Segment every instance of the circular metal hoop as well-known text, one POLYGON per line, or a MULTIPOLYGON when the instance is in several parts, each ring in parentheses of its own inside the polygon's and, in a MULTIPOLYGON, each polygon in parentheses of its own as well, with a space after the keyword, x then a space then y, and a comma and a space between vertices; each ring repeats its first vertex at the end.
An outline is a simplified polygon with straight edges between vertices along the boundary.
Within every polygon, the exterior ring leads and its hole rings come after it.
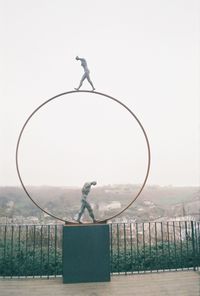
POLYGON ((16 167, 18 176, 21 184, 24 190, 27 195, 36 206, 45 213, 54 218, 64 222, 67 224, 74 224, 74 222, 68 221, 54 215, 48 212, 39 206, 34 200, 31 196, 23 182, 20 172, 19 167, 19 155, 18 157, 19 152, 20 142, 22 138, 23 133, 28 123, 37 111, 50 102, 55 99, 62 96, 74 93, 76 93, 76 94, 80 92, 85 93, 91 93, 93 94, 102 96, 112 100, 119 104, 127 110, 133 117, 137 122, 141 129, 145 138, 146 143, 147 147, 148 158, 148 162, 145 175, 144 180, 139 190, 132 200, 126 207, 116 214, 110 217, 103 220, 96 222, 99 223, 105 222, 114 218, 121 214, 126 210, 134 203, 141 193, 144 188, 148 178, 150 169, 151 157, 150 146, 148 138, 145 130, 141 123, 137 117, 125 104, 109 95, 100 92, 94 91, 82 90, 78 90, 80 91, 70 91, 59 94, 47 100, 35 109, 28 118, 25 122, 21 130, 17 141, 16 152, 16 167))

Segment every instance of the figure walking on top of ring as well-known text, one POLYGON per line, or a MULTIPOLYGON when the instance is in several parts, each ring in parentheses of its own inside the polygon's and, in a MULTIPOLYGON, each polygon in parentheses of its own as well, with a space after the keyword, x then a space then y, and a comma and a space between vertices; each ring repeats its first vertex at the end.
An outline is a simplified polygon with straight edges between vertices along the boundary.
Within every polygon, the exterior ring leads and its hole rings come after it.
POLYGON ((83 67, 84 71, 84 73, 82 77, 79 85, 78 88, 76 88, 74 89, 78 91, 82 85, 84 80, 85 80, 86 78, 92 87, 93 92, 95 89, 93 84, 90 78, 90 72, 88 68, 86 60, 83 58, 79 58, 77 55, 76 60, 80 60, 81 62, 81 66, 83 67))
POLYGON ((81 223, 80 221, 81 217, 83 214, 86 208, 87 208, 88 211, 91 218, 92 218, 94 224, 96 221, 94 217, 94 214, 90 204, 86 200, 89 193, 91 189, 92 184, 94 186, 98 183, 95 181, 91 181, 93 182, 89 182, 85 183, 82 189, 82 193, 81 202, 82 203, 81 208, 78 214, 77 222, 80 223, 81 223))

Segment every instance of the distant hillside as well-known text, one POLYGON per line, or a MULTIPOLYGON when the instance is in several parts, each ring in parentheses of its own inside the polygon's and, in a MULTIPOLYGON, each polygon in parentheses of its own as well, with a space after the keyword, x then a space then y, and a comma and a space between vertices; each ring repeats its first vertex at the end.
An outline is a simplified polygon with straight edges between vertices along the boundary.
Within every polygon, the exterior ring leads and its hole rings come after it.
POLYGON ((155 203, 159 205, 170 205, 178 203, 188 202, 200 197, 200 188, 198 187, 178 187, 168 186, 164 187, 158 186, 147 186, 142 193, 140 199, 145 199, 150 200, 155 203))
MULTIPOLYGON (((188 202, 200 196, 200 187, 178 187, 168 186, 164 187, 158 186, 147 186, 143 191, 139 198, 138 197, 138 202, 145 200, 149 200, 159 205, 169 205, 183 202, 187 201, 188 202)), ((45 186, 39 187, 36 186, 32 187, 27 187, 32 196, 37 199, 39 198, 42 203, 53 201, 57 198, 65 199, 66 198, 72 203, 75 198, 80 196, 81 192, 81 188, 61 187, 57 187, 45 186)), ((93 188, 91 193, 92 195, 101 196, 102 201, 106 201, 110 199, 128 199, 133 196, 138 190, 140 186, 134 185, 127 184, 129 185, 110 185, 101 187, 93 188)), ((12 200, 13 201, 23 203, 29 203, 29 199, 21 187, 0 187, 0 207, 4 207, 7 202, 12 200)))
MULTIPOLYGON (((200 191, 198 187, 175 187, 147 186, 135 203, 123 214, 123 217, 132 218, 144 221, 151 220, 164 216, 175 217, 178 215, 183 215, 184 210, 188 214, 200 212, 200 191)), ((29 187, 28 189, 35 201, 43 208, 47 209, 47 211, 60 217, 68 217, 73 218, 80 208, 80 202, 81 188, 59 187, 43 186, 45 187, 29 187)), ((88 198, 93 206, 94 210, 101 220, 106 214, 108 218, 118 212, 129 204, 137 193, 140 186, 128 184, 129 185, 111 185, 100 187, 93 187, 91 192, 88 198)), ((27 217, 32 216, 39 217, 43 214, 31 201, 26 195, 22 188, 18 187, 0 187, 0 217, 7 217, 20 216, 27 217)))

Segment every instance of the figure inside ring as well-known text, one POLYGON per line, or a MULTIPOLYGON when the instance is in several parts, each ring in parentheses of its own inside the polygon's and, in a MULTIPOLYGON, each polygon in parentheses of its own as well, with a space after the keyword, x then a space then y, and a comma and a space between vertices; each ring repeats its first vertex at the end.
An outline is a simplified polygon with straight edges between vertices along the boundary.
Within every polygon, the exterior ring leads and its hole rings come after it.
POLYGON ((78 214, 77 222, 80 223, 82 222, 80 220, 85 210, 86 209, 87 209, 89 214, 93 221, 94 224, 96 222, 93 211, 90 204, 89 204, 87 200, 86 200, 89 193, 92 185, 94 186, 98 183, 95 181, 91 181, 93 182, 86 182, 83 187, 82 189, 81 204, 82 202, 81 208, 78 214))
POLYGON ((83 58, 79 58, 77 55, 76 60, 82 61, 81 62, 81 66, 83 67, 84 71, 84 73, 81 79, 79 86, 76 88, 74 89, 78 91, 82 85, 84 80, 87 79, 90 84, 92 87, 92 91, 96 90, 95 89, 93 84, 90 78, 90 72, 88 68, 86 60, 83 58))

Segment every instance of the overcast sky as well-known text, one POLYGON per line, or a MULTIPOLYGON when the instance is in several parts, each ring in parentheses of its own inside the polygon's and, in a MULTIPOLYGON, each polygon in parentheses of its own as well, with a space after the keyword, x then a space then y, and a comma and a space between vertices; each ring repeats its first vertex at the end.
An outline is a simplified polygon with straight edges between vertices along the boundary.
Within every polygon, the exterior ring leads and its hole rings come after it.
MULTIPOLYGON (((152 155, 152 164, 148 184, 166 185, 193 186, 199 185, 200 179, 199 150, 200 146, 199 133, 200 129, 199 112, 199 82, 200 76, 199 65, 200 48, 199 33, 199 0, 160 0, 122 1, 110 0, 92 1, 30 0, 7 1, 0 0, 1 61, 0 76, 1 83, 0 134, 1 138, 0 169, 0 185, 19 185, 15 167, 15 151, 16 143, 21 127, 32 111, 46 100, 60 93, 72 90, 77 87, 83 72, 79 62, 74 59, 78 55, 86 58, 96 90, 112 96, 122 101, 133 111, 142 123, 149 137, 152 155)), ((75 94, 61 98, 49 104, 33 118, 24 134, 20 152, 20 165, 26 184, 41 185, 81 185, 85 180, 96 179, 101 184, 126 183, 142 183, 147 164, 145 140, 137 124, 124 109, 115 103, 95 95, 75 94)), ((86 81, 82 89, 91 89, 86 81)))

